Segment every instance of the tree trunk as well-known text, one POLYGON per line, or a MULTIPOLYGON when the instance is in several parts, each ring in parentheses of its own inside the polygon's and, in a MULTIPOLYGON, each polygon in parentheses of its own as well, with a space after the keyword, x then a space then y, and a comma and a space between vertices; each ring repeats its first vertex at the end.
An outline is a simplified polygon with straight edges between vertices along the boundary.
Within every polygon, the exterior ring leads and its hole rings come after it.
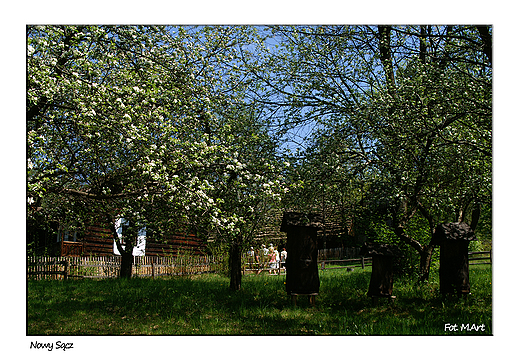
POLYGON ((132 276, 133 261, 133 257, 132 252, 128 253, 129 252, 125 252, 121 253, 121 257, 122 256, 120 269, 119 278, 123 278, 130 279, 132 276))
POLYGON ((393 259, 391 256, 377 255, 372 255, 372 269, 371 276, 368 293, 367 294, 368 296, 387 297, 391 297, 393 290, 393 259))
POLYGON ((230 289, 237 292, 241 287, 241 275, 242 277, 241 268, 241 245, 242 241, 241 236, 237 236, 237 238, 231 243, 229 253, 229 261, 230 283, 230 289))
MULTIPOLYGON (((119 273, 119 278, 125 278, 129 279, 132 275, 133 261, 133 244, 130 242, 123 248, 122 242, 119 238, 116 227, 114 217, 107 213, 105 216, 110 228, 115 243, 118 250, 122 257, 121 262, 119 273)), ((128 236, 128 240, 132 239, 128 236)))
POLYGON ((419 280, 422 281, 428 280, 429 278, 430 267, 432 255, 435 248, 435 246, 431 245, 427 245, 423 246, 416 240, 406 234, 402 226, 398 226, 394 228, 394 233, 398 236, 400 240, 409 245, 413 248, 419 253, 420 257, 420 261, 419 270, 420 276, 419 280))
POLYGON ((483 43, 483 51, 486 55, 489 61, 490 65, 492 65, 492 37, 489 31, 489 26, 477 26, 477 28, 479 32, 480 37, 483 43))
POLYGON ((426 38, 427 34, 425 25, 421 25, 420 28, 420 50, 419 57, 422 64, 426 64, 427 60, 427 45, 426 38))
POLYGON ((391 48, 391 26, 385 25, 378 26, 379 46, 380 56, 382 64, 385 74, 386 78, 386 82, 388 89, 389 95, 395 96, 395 80, 394 75, 391 48))
POLYGON ((473 231, 475 231, 477 227, 480 217, 481 211, 481 207, 480 202, 477 198, 474 208, 472 212, 472 217, 470 226, 473 231))
POLYGON ((420 254, 420 281, 425 281, 429 279, 430 268, 432 256, 434 251, 435 247, 431 245, 428 245, 423 247, 423 249, 419 252, 420 254))

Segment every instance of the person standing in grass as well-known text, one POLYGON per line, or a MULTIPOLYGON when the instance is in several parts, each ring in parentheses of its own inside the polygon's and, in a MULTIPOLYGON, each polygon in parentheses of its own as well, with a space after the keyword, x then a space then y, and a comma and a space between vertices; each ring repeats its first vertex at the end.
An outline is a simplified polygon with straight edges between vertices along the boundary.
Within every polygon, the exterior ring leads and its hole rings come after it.
POLYGON ((255 255, 256 267, 259 269, 261 269, 261 261, 262 263, 261 256, 261 249, 259 248, 258 247, 255 251, 255 255))
POLYGON ((261 247, 262 247, 263 255, 266 256, 267 256, 269 251, 268 250, 264 244, 262 244, 261 247))
POLYGON ((255 265, 255 254, 254 247, 251 246, 249 251, 247 253, 249 261, 249 268, 252 269, 255 265))
POLYGON ((275 247, 274 251, 275 255, 275 269, 279 271, 280 265, 280 255, 277 249, 275 247))
POLYGON ((268 250, 264 244, 262 244, 260 249, 258 252, 258 260, 257 258, 258 264, 258 271, 257 275, 261 273, 263 269, 267 267, 269 259, 268 250))
POLYGON ((280 254, 281 256, 281 268, 284 269, 285 269, 285 267, 287 256, 287 252, 285 248, 284 247, 280 254))
POLYGON ((269 270, 269 274, 272 274, 272 271, 275 271, 276 274, 276 256, 275 251, 273 247, 271 247, 270 246, 268 255, 269 259, 269 266, 270 266, 269 270))
POLYGON ((254 258, 255 252, 254 253, 254 248, 255 247, 251 246, 249 251, 248 252, 248 256, 252 258, 254 258))

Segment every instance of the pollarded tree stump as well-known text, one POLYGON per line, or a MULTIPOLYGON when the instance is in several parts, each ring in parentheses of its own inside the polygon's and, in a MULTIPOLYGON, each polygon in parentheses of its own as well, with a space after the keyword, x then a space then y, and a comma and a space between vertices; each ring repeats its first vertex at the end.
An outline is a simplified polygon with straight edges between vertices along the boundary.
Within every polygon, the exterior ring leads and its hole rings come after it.
POLYGON ((287 251, 286 268, 286 293, 291 296, 294 304, 296 295, 308 295, 312 304, 315 302, 315 296, 318 294, 320 285, 317 260, 318 256, 317 234, 318 229, 322 227, 322 221, 320 216, 316 214, 305 214, 293 212, 287 212, 283 215, 281 231, 287 233, 287 243, 286 247, 287 251))
POLYGON ((477 239, 473 231, 468 224, 461 222, 459 223, 446 223, 438 225, 435 229, 431 244, 440 246, 440 266, 439 270, 440 286, 440 291, 442 295, 451 294, 455 294, 459 297, 470 293, 469 270, 468 248, 470 242, 477 239))
POLYGON ((377 304, 379 298, 387 298, 392 301, 396 298, 392 296, 393 288, 393 267, 394 257, 400 256, 400 252, 397 246, 393 245, 372 243, 370 244, 365 243, 361 249, 361 255, 372 257, 372 272, 367 296, 372 297, 373 306, 377 304))
POLYGON ((384 255, 374 254, 372 257, 372 268, 371 279, 368 292, 368 296, 387 297, 391 296, 393 291, 393 258, 384 255))

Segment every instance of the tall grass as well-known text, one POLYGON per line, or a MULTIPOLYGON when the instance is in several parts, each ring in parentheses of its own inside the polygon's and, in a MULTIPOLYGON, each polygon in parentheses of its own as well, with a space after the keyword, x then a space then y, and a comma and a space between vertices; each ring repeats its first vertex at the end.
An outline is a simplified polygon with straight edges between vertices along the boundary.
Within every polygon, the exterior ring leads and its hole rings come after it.
POLYGON ((471 266, 470 279, 473 293, 465 299, 443 298, 439 295, 435 270, 431 282, 420 285, 411 280, 398 278, 394 284, 394 294, 397 298, 394 303, 380 302, 378 306, 372 306, 371 301, 366 295, 370 278, 370 269, 348 272, 344 270, 320 271, 320 292, 316 299, 316 306, 312 307, 305 297, 300 297, 296 306, 292 305, 284 287, 285 276, 251 275, 243 277, 241 291, 233 292, 228 289, 229 280, 219 275, 206 275, 162 279, 35 281, 28 281, 28 335, 35 335, 206 335, 433 335, 454 334, 445 330, 445 324, 485 324, 485 331, 463 331, 458 334, 492 334, 491 266, 471 266))

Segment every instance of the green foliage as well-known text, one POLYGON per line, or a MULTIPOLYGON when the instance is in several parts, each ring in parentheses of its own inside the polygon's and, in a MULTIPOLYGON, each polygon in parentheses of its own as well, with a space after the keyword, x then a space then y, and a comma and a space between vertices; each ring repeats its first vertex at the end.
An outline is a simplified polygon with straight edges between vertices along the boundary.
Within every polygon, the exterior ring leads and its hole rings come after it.
MULTIPOLYGON (((402 238, 416 249, 424 249, 437 223, 472 220, 470 216, 479 201, 491 208, 492 71, 490 54, 486 51, 490 38, 483 36, 491 28, 468 26, 278 26, 270 28, 273 41, 279 45, 276 51, 257 57, 255 65, 266 70, 257 73, 265 88, 261 95, 269 97, 273 115, 291 140, 308 148, 304 152, 290 153, 288 159, 295 161, 289 175, 291 193, 286 197, 287 207, 329 211, 346 227, 352 226, 363 230, 363 236, 372 236, 365 226, 374 222, 384 224, 390 220, 394 231, 403 231, 402 238), (303 127, 310 129, 301 140, 297 136, 303 127)), ((491 224, 490 213, 482 213, 482 223, 491 224)))
MULTIPOLYGON (((385 223, 375 220, 369 227, 371 236, 369 239, 374 242, 388 244, 394 244, 399 246, 402 254, 402 256, 395 259, 394 270, 397 274, 412 276, 420 276, 420 270, 418 269, 419 261, 419 256, 417 253, 411 246, 404 243, 397 237, 393 229, 385 223)), ((431 233, 428 225, 424 218, 419 217, 415 217, 409 222, 407 230, 408 234, 422 244, 428 244, 431 239, 431 233)), ((438 251, 433 255, 432 260, 434 263, 438 263, 439 258, 438 251)))

